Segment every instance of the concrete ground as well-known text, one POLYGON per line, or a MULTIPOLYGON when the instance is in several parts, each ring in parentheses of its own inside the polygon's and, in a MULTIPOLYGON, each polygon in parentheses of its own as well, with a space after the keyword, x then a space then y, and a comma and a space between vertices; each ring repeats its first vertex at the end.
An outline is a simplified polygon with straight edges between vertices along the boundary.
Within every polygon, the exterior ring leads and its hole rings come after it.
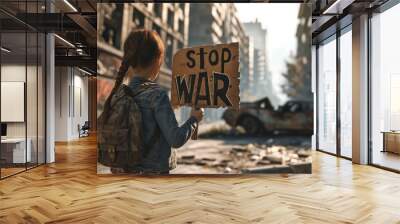
MULTIPOLYGON (((171 174, 230 174, 253 173, 311 173, 311 138, 307 136, 273 135, 247 136, 234 131, 222 121, 211 123, 201 124, 198 131, 199 136, 198 140, 190 140, 182 147, 176 150, 178 163, 176 168, 171 171, 171 174)), ((110 169, 98 163, 97 170, 98 174, 111 174, 110 169)))

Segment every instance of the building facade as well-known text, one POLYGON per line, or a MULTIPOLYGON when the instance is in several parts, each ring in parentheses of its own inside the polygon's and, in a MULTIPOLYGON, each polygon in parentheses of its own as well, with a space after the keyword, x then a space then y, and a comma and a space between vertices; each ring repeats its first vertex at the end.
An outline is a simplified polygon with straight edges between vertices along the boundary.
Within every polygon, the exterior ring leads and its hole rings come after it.
POLYGON ((165 44, 166 51, 165 54, 165 63, 163 63, 159 77, 157 81, 166 90, 170 90, 172 58, 175 51, 186 46, 188 42, 188 17, 189 9, 188 4, 182 3, 138 3, 126 4, 105 3, 99 4, 98 11, 98 48, 99 52, 98 59, 98 65, 101 72, 99 75, 111 78, 115 75, 122 57, 123 53, 122 49, 124 41, 132 30, 139 28, 143 28, 157 31, 165 44))
POLYGON ((308 100, 312 100, 311 83, 311 38, 310 34, 311 26, 311 19, 310 15, 311 9, 308 5, 304 4, 300 6, 298 17, 298 24, 296 32, 297 46, 295 55, 291 57, 286 63, 286 71, 283 75, 286 80, 285 84, 283 86, 283 91, 289 99, 308 100))
MULTIPOLYGON (((102 111, 102 107, 112 87, 114 79, 120 65, 123 54, 123 45, 124 41, 132 30, 139 28, 143 28, 156 31, 162 39, 165 45, 165 60, 161 68, 159 76, 157 80, 161 87, 170 92, 172 72, 172 61, 173 55, 177 50, 187 46, 188 42, 189 9, 189 5, 185 3, 132 3, 126 4, 104 3, 98 5, 98 71, 99 75, 98 84, 98 113, 102 111)), ((181 121, 179 112, 177 112, 177 119, 181 121)))
MULTIPOLYGON (((248 99, 250 94, 249 90, 252 88, 252 80, 253 73, 251 65, 250 67, 249 39, 240 21, 237 16, 237 9, 233 3, 207 3, 205 4, 190 4, 189 35, 189 46, 208 45, 235 42, 239 42, 240 68, 240 95, 242 100, 248 99)), ((220 119, 224 109, 206 109, 205 116, 205 120, 211 121, 220 119)))
POLYGON ((272 79, 271 74, 268 68, 268 63, 266 42, 267 30, 262 28, 262 24, 256 20, 257 21, 243 23, 244 30, 248 35, 252 46, 252 50, 253 82, 252 95, 258 98, 267 96, 270 100, 272 104, 276 106, 279 103, 272 85, 272 79))
POLYGON ((246 101, 252 99, 251 91, 253 88, 253 71, 251 66, 250 68, 250 53, 249 38, 245 31, 243 26, 237 15, 237 10, 234 4, 229 4, 225 7, 229 8, 227 11, 227 15, 225 19, 225 24, 224 41, 229 42, 239 42, 240 72, 240 94, 241 100, 246 101))

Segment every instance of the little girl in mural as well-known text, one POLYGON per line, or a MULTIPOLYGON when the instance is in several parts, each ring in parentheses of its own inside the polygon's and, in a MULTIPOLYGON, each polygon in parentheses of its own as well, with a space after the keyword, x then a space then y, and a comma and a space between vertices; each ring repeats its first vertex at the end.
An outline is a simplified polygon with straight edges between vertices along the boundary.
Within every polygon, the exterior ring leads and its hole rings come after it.
POLYGON ((203 110, 192 110, 190 118, 181 126, 179 126, 171 106, 167 92, 156 83, 164 57, 164 45, 158 34, 153 31, 140 29, 131 32, 124 44, 124 55, 113 89, 105 103, 103 112, 99 118, 98 135, 98 162, 112 168, 112 173, 123 172, 142 174, 168 174, 176 165, 175 153, 172 147, 177 148, 185 144, 194 132, 203 116, 203 110))

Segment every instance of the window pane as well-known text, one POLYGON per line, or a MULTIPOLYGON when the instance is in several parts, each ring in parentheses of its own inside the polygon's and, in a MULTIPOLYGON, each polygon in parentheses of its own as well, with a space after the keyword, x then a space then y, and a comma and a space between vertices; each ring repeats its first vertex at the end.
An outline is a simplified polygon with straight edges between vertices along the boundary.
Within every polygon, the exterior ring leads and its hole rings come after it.
POLYGON ((318 51, 318 91, 319 121, 318 145, 319 149, 332 153, 336 153, 336 42, 334 36, 332 40, 326 43, 319 46, 318 51))
POLYGON ((172 64, 173 50, 173 39, 171 35, 169 34, 167 35, 166 44, 166 54, 165 61, 168 68, 171 68, 172 64))
POLYGON ((100 4, 99 8, 100 12, 103 12, 110 16, 104 17, 104 21, 101 27, 99 27, 99 33, 101 33, 100 40, 105 42, 110 45, 118 49, 122 49, 121 38, 121 29, 122 17, 124 6, 124 4, 116 4, 115 8, 110 5, 106 4, 100 4))
POLYGON ((341 155, 351 158, 352 156, 352 35, 351 30, 342 35, 340 38, 340 96, 340 109, 341 131, 341 148, 341 155))
POLYGON ((137 9, 135 7, 133 14, 133 21, 136 27, 139 28, 144 28, 145 24, 145 17, 143 13, 137 9))
POLYGON ((174 13, 173 11, 169 9, 168 11, 167 18, 167 22, 170 28, 171 27, 173 30, 174 28, 174 13))
POLYGON ((372 139, 372 163, 398 170, 400 170, 400 155, 392 152, 400 152, 400 113, 399 109, 400 83, 400 65, 398 57, 398 52, 400 52, 400 33, 396 28, 400 19, 400 3, 384 12, 373 16, 371 20, 372 30, 372 53, 371 101, 371 117, 372 123, 371 127, 372 139), (383 132, 389 132, 386 136, 385 140, 383 132))
POLYGON ((162 3, 154 3, 153 9, 154 11, 155 16, 158 17, 162 17, 162 3))

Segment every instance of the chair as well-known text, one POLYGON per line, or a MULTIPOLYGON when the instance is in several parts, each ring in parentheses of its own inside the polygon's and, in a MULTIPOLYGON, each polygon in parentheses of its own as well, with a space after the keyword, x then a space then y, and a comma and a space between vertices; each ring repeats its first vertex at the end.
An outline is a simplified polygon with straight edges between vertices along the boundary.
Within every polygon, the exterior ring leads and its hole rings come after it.
POLYGON ((78 123, 78 128, 79 138, 84 137, 90 136, 89 135, 90 125, 89 121, 85 121, 85 122, 81 127, 78 123))

